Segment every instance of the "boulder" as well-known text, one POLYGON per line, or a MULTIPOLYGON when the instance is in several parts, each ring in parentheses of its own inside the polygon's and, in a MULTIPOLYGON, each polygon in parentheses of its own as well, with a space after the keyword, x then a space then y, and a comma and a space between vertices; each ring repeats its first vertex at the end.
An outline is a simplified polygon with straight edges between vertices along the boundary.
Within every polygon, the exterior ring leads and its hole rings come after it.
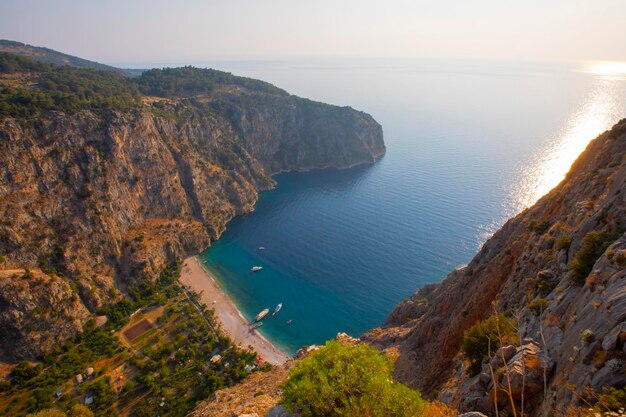
POLYGON ((604 338, 602 342, 602 350, 608 351, 620 348, 620 345, 625 345, 624 342, 626 339, 626 323, 621 323, 613 328, 604 338))
POLYGON ((296 417, 295 414, 290 413, 285 409, 283 405, 278 405, 268 410, 268 411, 265 416, 266 417, 296 417))
POLYGON ((591 385, 594 389, 598 390, 605 386, 612 387, 617 387, 626 385, 626 369, 624 361, 620 359, 612 359, 607 361, 604 367, 603 367, 595 373, 591 381, 591 385))
MULTIPOLYGON (((498 382, 498 399, 504 401, 507 397, 502 388, 508 385, 510 379, 511 389, 511 394, 515 400, 521 399, 523 393, 526 399, 543 390, 543 373, 548 361, 542 355, 540 348, 535 342, 531 342, 518 347, 515 354, 510 360, 505 368, 498 371, 497 374, 500 375, 498 382)), ((492 387, 489 394, 490 403, 495 397, 495 387, 492 387)))
POLYGON ((494 370, 504 365, 502 358, 504 357, 505 361, 508 363, 511 359, 517 352, 517 348, 511 345, 507 345, 502 347, 497 350, 493 357, 491 361, 491 365, 494 370))

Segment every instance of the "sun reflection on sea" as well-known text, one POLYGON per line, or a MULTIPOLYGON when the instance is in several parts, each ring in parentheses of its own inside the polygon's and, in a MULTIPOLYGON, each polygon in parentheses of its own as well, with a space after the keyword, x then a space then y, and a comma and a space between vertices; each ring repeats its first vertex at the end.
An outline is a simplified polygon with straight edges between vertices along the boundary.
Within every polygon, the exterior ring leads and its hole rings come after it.
POLYGON ((523 167, 519 182, 511 189, 510 209, 516 213, 530 206, 559 183, 565 177, 571 165, 592 139, 610 127, 620 119, 626 116, 620 91, 623 91, 618 84, 623 82, 619 75, 626 75, 626 63, 605 63, 589 67, 589 72, 595 75, 592 87, 588 95, 579 108, 572 114, 552 140, 535 154, 529 165, 523 167))

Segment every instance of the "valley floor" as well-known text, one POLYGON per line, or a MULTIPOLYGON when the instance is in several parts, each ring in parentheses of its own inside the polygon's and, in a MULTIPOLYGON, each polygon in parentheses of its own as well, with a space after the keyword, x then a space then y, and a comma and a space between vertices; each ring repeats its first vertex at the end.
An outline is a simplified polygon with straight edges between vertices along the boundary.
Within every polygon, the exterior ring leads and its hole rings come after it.
POLYGON ((185 259, 182 269, 180 281, 183 285, 188 286, 195 292, 201 295, 200 300, 209 308, 213 308, 224 333, 229 336, 234 343, 245 349, 253 349, 264 361, 277 365, 285 363, 290 357, 268 341, 257 331, 250 332, 248 321, 243 316, 234 303, 222 290, 210 274, 203 268, 195 257, 185 259))

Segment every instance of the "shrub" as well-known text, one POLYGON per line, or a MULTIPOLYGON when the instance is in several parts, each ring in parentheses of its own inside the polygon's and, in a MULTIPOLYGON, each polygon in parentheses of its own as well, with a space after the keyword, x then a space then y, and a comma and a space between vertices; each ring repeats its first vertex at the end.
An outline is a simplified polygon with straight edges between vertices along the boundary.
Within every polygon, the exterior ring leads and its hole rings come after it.
POLYGON ((93 413, 87 407, 83 405, 77 404, 72 407, 68 413, 68 417, 93 417, 93 413))
POLYGON ((580 247, 576 253, 573 260, 570 264, 570 268, 573 280, 578 284, 582 284, 593 268, 593 266, 597 260, 599 258, 615 239, 614 235, 606 233, 600 233, 596 231, 591 231, 583 237, 580 247))
POLYGON ((626 386, 619 389, 615 388, 611 388, 605 387, 603 389, 603 393, 598 396, 598 401, 596 404, 595 409, 598 411, 610 411, 615 412, 621 409, 626 409, 626 386))
POLYGON ((502 314, 495 314, 483 321, 478 322, 465 331, 462 346, 462 350, 465 356, 471 363, 469 370, 470 375, 474 375, 480 372, 482 362, 488 355, 490 349, 493 353, 502 345, 518 343, 518 337, 514 320, 502 314))
POLYGON ((380 353, 373 348, 365 345, 347 346, 335 341, 330 341, 321 349, 297 364, 289 373, 289 377, 283 386, 283 402, 288 410, 292 412, 297 409, 301 417, 326 416, 330 417, 366 415, 375 416, 423 416, 430 405, 421 398, 419 391, 413 390, 402 384, 391 382, 393 367, 391 359, 380 353))
POLYGON ((624 251, 618 251, 613 258, 613 261, 618 265, 622 267, 625 267, 626 265, 626 252, 624 251))
POLYGON ((50 408, 52 409, 48 409, 42 410, 36 413, 30 414, 29 414, 25 417, 67 417, 66 414, 59 410, 54 408, 50 408))
POLYGON ((595 335, 591 329, 586 329, 581 332, 581 341, 582 339, 585 343, 589 343, 594 340, 595 336, 595 335))
POLYGON ((30 380, 39 374, 40 368, 33 365, 27 361, 22 361, 11 371, 12 379, 15 384, 20 385, 30 380))
POLYGON ((547 299, 543 298, 539 298, 528 304, 528 307, 531 311, 537 315, 541 314, 541 312, 545 310, 549 304, 547 299))
POLYGON ((534 220, 530 222, 529 227, 528 225, 529 230, 533 231, 539 234, 543 234, 544 233, 550 228, 551 224, 549 221, 540 221, 534 220))
POLYGON ((570 245, 571 245, 572 239, 570 235, 561 235, 563 236, 559 236, 556 240, 556 246, 559 251, 563 249, 569 249, 570 245))

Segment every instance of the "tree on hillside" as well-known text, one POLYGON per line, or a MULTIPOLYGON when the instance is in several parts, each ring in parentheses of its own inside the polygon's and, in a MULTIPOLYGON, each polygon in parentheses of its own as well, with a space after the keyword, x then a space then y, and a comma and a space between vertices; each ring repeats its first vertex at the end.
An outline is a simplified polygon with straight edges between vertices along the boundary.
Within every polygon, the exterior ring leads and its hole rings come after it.
POLYGON ((431 415, 430 411, 431 404, 421 398, 419 391, 411 389, 402 384, 392 381, 393 364, 390 358, 371 347, 361 344, 353 346, 342 344, 336 341, 330 341, 321 349, 297 364, 289 373, 289 377, 283 386, 283 403, 290 412, 297 410, 302 417, 326 416, 364 416, 413 417, 431 415))

